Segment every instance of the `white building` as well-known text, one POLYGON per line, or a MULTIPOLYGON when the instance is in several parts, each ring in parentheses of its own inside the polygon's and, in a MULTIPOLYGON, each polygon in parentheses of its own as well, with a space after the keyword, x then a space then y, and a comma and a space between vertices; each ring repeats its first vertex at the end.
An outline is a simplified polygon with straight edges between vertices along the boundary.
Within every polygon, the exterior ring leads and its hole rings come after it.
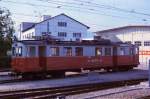
POLYGON ((125 27, 121 27, 105 30, 95 32, 95 34, 102 37, 103 38, 109 39, 114 42, 125 42, 134 44, 139 46, 140 64, 141 63, 143 63, 148 65, 148 61, 150 58, 150 26, 123 26, 125 27))
POLYGON ((49 16, 43 16, 43 21, 39 22, 40 23, 25 22, 21 24, 20 29, 21 33, 20 31, 20 40, 33 40, 36 38, 34 37, 39 37, 43 35, 48 35, 58 38, 62 40, 68 41, 69 40, 73 41, 77 40, 81 40, 82 38, 86 38, 87 34, 87 29, 88 31, 89 27, 78 21, 64 14, 61 14, 53 17, 49 16))

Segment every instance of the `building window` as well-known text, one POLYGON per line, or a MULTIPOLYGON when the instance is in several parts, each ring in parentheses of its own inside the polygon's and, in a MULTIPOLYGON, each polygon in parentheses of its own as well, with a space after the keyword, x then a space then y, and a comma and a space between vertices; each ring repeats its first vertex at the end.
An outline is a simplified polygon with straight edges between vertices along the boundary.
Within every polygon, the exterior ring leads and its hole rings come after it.
POLYGON ((32 37, 32 33, 30 33, 30 38, 29 36, 30 40, 32 37))
POLYGON ((150 41, 144 41, 144 46, 150 46, 150 41))
POLYGON ((134 44, 138 46, 141 46, 141 41, 135 41, 134 44))
POLYGON ((57 47, 51 47, 51 56, 59 56, 59 48, 57 47))
POLYGON ((67 23, 65 22, 58 22, 58 26, 63 27, 67 27, 67 23))
POLYGON ((27 34, 27 38, 29 38, 29 34, 27 34))
POLYGON ((95 56, 101 56, 102 54, 102 48, 96 48, 95 51, 95 56))
POLYGON ((73 37, 77 37, 77 38, 81 37, 81 33, 73 33, 73 37))
POLYGON ((51 32, 42 32, 42 36, 46 36, 51 34, 51 32))
POLYGON ((131 44, 131 41, 127 41, 124 43, 131 44))
POLYGON ((70 47, 65 47, 64 50, 66 52, 64 52, 66 56, 72 56, 72 48, 70 47))
POLYGON ((58 36, 61 37, 66 37, 67 35, 67 33, 65 32, 58 32, 58 36))
POLYGON ((80 38, 77 38, 74 40, 79 41, 80 41, 80 38))
POLYGON ((32 39, 34 35, 34 34, 32 31, 31 36, 32 39))
POLYGON ((83 48, 81 47, 77 47, 76 46, 75 51, 76 56, 83 56, 83 48))
POLYGON ((105 55, 107 56, 111 56, 111 48, 105 48, 105 55))

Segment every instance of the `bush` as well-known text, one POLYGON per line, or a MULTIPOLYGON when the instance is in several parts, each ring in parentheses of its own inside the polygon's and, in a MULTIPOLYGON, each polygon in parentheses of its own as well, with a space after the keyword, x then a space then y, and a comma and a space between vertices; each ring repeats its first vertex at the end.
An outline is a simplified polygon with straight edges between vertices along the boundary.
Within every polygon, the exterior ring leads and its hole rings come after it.
POLYGON ((4 57, 0 57, 0 68, 10 68, 11 66, 11 57, 9 56, 2 56, 4 57))

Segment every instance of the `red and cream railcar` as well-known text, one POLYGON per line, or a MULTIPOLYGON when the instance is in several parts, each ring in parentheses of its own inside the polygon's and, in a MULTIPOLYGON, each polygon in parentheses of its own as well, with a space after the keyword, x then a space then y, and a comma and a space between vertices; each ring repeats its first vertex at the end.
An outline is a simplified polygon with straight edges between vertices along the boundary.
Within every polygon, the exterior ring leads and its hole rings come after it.
POLYGON ((37 74, 48 73, 52 74, 56 74, 58 75, 67 71, 79 71, 83 69, 92 70, 100 69, 111 70, 126 70, 133 69, 133 67, 136 67, 139 63, 138 51, 138 47, 135 46, 131 44, 117 43, 112 43, 108 41, 94 41, 96 40, 90 41, 83 41, 79 42, 73 41, 55 41, 37 40, 33 41, 27 40, 26 41, 22 41, 14 42, 12 48, 13 55, 12 62, 12 69, 15 73, 22 74, 30 74, 32 73, 37 74))

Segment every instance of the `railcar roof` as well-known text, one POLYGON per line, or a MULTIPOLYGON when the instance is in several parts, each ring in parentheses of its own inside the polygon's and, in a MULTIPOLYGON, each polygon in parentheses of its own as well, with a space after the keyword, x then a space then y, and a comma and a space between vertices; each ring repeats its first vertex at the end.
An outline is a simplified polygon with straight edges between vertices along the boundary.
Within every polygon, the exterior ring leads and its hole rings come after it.
POLYGON ((75 41, 58 41, 44 40, 24 40, 20 41, 16 41, 22 43, 25 45, 60 45, 64 46, 62 45, 67 46, 80 46, 84 45, 88 46, 103 45, 107 46, 114 45, 133 45, 131 44, 123 43, 119 42, 121 43, 116 43, 112 42, 109 40, 89 40, 75 41))
POLYGON ((108 40, 102 41, 93 40, 89 40, 75 41, 58 41, 44 40, 24 40, 20 41, 16 41, 22 43, 26 45, 110 45, 114 44, 112 43, 108 40))

